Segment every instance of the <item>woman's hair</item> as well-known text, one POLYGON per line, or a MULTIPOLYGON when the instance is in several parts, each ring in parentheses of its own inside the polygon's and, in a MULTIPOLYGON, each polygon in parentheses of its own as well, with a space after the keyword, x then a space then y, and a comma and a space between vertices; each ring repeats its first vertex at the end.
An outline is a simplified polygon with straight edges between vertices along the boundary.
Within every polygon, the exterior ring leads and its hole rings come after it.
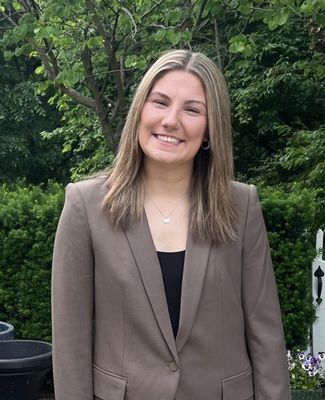
POLYGON ((210 142, 210 149, 206 150, 200 148, 194 159, 189 216, 189 230, 196 240, 203 240, 215 243, 221 243, 229 239, 235 239, 235 215, 231 200, 231 180, 233 176, 233 164, 230 113, 230 105, 228 89, 222 74, 212 60, 200 53, 193 53, 187 50, 173 50, 162 55, 145 74, 138 87, 129 110, 121 136, 118 152, 113 166, 109 168, 106 184, 108 190, 101 207, 107 211, 114 226, 120 226, 126 228, 134 221, 141 218, 144 211, 144 201, 145 191, 143 167, 143 153, 139 143, 139 125, 142 108, 155 82, 168 72, 177 70, 189 72, 198 77, 205 90, 207 105, 207 117, 208 121, 207 136, 210 142))

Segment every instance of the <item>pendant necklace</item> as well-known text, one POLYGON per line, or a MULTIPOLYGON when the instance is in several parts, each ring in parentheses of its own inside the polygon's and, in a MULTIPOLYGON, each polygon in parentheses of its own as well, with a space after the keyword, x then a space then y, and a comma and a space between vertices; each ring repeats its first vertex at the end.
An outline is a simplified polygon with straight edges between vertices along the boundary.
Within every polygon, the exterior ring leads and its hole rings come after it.
POLYGON ((158 206, 155 201, 154 201, 148 188, 147 189, 148 195, 153 204, 160 215, 162 216, 164 225, 165 224, 169 224, 171 221, 171 216, 174 212, 180 205, 184 200, 184 198, 180 200, 174 208, 166 215, 163 214, 163 213, 158 206))

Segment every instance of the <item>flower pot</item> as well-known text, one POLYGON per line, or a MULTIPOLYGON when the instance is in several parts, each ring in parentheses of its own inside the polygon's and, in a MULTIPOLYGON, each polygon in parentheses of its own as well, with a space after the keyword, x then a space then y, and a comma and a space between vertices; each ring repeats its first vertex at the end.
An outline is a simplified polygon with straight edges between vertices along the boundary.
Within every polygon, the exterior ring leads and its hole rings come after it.
POLYGON ((10 340, 0 342, 0 400, 36 400, 43 383, 46 373, 50 370, 52 363, 52 348, 51 344, 45 342, 29 340, 10 340))
POLYGON ((315 390, 291 390, 292 400, 323 400, 323 391, 322 389, 319 389, 315 390))
POLYGON ((10 340, 14 338, 14 328, 11 324, 3 322, 0 321, 0 339, 1 341, 6 340, 10 340))

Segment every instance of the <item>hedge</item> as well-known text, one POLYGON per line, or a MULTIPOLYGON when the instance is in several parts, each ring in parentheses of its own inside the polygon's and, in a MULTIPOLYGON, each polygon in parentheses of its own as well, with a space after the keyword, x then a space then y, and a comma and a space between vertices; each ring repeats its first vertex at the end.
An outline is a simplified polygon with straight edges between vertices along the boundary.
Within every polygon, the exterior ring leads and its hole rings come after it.
MULTIPOLYGON (((55 232, 63 200, 63 187, 58 184, 50 183, 47 188, 29 186, 20 183, 10 186, 0 186, 0 242, 3 249, 0 261, 0 319, 12 323, 16 329, 16 337, 51 340, 50 325, 50 281, 52 252, 55 232)), ((304 348, 308 341, 308 330, 314 319, 314 309, 311 298, 310 287, 311 264, 314 256, 314 236, 312 231, 315 209, 315 195, 304 189, 295 188, 287 192, 282 189, 266 187, 259 190, 270 242, 275 272, 277 281, 286 338, 288 348, 300 347, 304 348)))
POLYGON ((63 200, 63 189, 59 184, 49 183, 47 188, 31 186, 26 186, 22 183, 0 186, 0 241, 1 245, 0 272, 0 320, 12 323, 16 330, 16 338, 40 339, 50 341, 51 337, 50 314, 50 288, 51 264, 54 236, 63 200))
POLYGON ((312 262, 316 254, 315 247, 315 237, 316 233, 313 227, 315 223, 315 192, 294 186, 290 191, 273 187, 263 188, 259 191, 264 217, 266 223, 277 284, 286 340, 287 348, 306 348, 309 341, 309 329, 315 319, 315 309, 312 302, 311 283, 311 273, 312 262))

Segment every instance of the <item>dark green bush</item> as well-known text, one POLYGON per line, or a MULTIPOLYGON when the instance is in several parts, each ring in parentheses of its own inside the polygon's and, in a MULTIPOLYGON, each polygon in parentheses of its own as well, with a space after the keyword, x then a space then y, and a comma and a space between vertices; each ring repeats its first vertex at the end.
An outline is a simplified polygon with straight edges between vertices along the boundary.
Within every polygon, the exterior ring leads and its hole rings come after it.
POLYGON ((0 239, 1 247, 0 270, 0 320, 12 323, 16 330, 16 338, 40 339, 51 340, 50 311, 50 288, 51 266, 54 236, 63 200, 63 188, 58 184, 50 183, 46 189, 33 186, 27 186, 22 183, 0 186, 0 239))
POLYGON ((312 191, 293 186, 290 191, 273 187, 261 188, 259 192, 270 243, 274 268, 276 277, 281 307, 287 347, 291 349, 295 347, 306 348, 309 338, 309 329, 315 318, 315 310, 312 302, 311 287, 311 267, 315 252, 315 234, 313 228, 315 213, 315 195, 312 191))
MULTIPOLYGON (((50 281, 52 252, 55 232, 63 200, 63 186, 51 183, 47 189, 20 184, 9 186, 4 185, 0 187, 0 240, 2 251, 0 262, 0 319, 12 323, 17 330, 17 337, 50 340, 50 281)), ((308 341, 308 330, 314 319, 314 308, 312 304, 310 284, 311 266, 314 255, 314 235, 312 231, 315 209, 315 194, 305 189, 294 188, 287 192, 278 188, 264 187, 259 190, 262 205, 269 236, 283 317, 287 348, 299 347, 304 348, 308 341)))

